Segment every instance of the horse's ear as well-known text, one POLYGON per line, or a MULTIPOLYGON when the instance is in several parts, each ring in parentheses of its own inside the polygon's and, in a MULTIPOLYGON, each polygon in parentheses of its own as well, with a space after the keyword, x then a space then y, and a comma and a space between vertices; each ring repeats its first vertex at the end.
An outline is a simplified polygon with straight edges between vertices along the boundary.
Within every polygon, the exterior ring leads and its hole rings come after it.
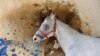
POLYGON ((56 15, 54 15, 56 14, 52 12, 50 16, 52 20, 54 19, 56 15))

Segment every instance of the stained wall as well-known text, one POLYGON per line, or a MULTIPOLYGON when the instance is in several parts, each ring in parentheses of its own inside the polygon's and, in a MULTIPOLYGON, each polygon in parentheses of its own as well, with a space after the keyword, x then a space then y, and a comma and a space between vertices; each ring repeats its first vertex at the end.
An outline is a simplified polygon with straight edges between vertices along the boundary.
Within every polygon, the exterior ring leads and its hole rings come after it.
MULTIPOLYGON (((45 17, 47 12, 46 7, 46 6, 50 9, 52 9, 57 15, 59 20, 60 20, 65 23, 69 25, 74 29, 82 33, 95 36, 100 36, 100 32, 99 28, 100 28, 99 20, 100 16, 99 12, 100 7, 99 6, 99 1, 97 0, 91 0, 91 3, 90 0, 76 0, 78 1, 70 0, 47 0, 49 1, 43 0, 0 0, 0 38, 8 40, 12 40, 12 44, 7 46, 7 54, 10 56, 11 56, 13 52, 10 50, 15 49, 15 51, 14 53, 19 56, 23 56, 24 55, 28 56, 33 55, 34 51, 33 50, 35 49, 34 44, 32 40, 32 37, 43 21, 45 17), (23 46, 24 43, 25 49, 23 46), (47 5, 46 4, 47 2, 47 5), (44 11, 46 12, 43 12, 44 11)), ((54 56, 58 54, 60 56, 64 55, 63 51, 60 49, 62 48, 54 49, 53 46, 55 44, 55 38, 53 37, 54 39, 52 39, 52 38, 45 41, 40 45, 40 50, 41 50, 39 55, 44 56, 44 55, 48 56, 52 55, 51 56, 55 55, 54 56), (50 53, 52 51, 56 53, 50 54, 50 53), (54 42, 52 43, 50 43, 50 41, 54 42), (48 45, 45 44, 49 43, 48 45)))

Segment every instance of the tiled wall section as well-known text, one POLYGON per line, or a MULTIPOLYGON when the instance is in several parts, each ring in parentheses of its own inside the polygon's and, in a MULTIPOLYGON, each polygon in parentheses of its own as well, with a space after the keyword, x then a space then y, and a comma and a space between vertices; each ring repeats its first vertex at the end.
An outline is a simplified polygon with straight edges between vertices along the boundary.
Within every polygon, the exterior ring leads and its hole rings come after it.
POLYGON ((12 40, 8 40, 5 38, 0 38, 0 56, 35 56, 39 53, 38 52, 37 53, 33 47, 32 49, 32 45, 34 47, 31 40, 29 41, 32 43, 28 44, 30 43, 25 41, 23 42, 19 42, 12 40))

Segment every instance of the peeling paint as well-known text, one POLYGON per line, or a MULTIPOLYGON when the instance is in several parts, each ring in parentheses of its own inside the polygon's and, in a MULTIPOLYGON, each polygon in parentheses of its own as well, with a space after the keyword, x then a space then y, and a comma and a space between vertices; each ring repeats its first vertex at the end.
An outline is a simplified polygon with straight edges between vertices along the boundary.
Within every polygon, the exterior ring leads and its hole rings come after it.
POLYGON ((12 40, 8 40, 6 39, 5 41, 5 38, 0 38, 0 56, 23 56, 28 55, 29 52, 29 56, 38 56, 38 51, 34 50, 30 49, 32 48, 28 49, 28 47, 25 42, 21 42, 23 43, 12 40), (16 45, 14 44, 17 43, 16 45), (19 49, 19 50, 18 51, 18 49, 19 49), (28 51, 27 52, 27 50, 28 50, 28 51))
POLYGON ((5 39, 0 39, 0 56, 7 56, 6 49, 7 51, 7 45, 4 40, 5 39))

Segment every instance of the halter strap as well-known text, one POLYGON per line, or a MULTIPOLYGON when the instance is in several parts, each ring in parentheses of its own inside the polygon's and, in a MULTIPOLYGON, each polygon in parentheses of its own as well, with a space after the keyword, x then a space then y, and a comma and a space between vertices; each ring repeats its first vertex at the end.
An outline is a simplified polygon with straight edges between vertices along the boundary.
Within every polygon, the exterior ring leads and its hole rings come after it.
POLYGON ((49 32, 47 33, 42 32, 44 31, 39 30, 43 35, 44 37, 48 38, 48 35, 53 32, 54 36, 55 35, 56 29, 56 18, 55 21, 53 29, 49 32))

